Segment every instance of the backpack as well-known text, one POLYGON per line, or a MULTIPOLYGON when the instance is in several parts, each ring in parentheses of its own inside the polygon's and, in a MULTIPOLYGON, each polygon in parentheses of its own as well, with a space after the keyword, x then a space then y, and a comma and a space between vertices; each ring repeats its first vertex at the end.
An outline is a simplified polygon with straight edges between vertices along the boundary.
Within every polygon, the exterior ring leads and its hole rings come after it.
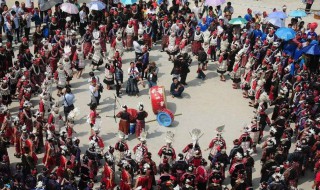
POLYGON ((43 28, 42 33, 44 38, 48 38, 49 36, 49 29, 50 28, 47 27, 43 28))

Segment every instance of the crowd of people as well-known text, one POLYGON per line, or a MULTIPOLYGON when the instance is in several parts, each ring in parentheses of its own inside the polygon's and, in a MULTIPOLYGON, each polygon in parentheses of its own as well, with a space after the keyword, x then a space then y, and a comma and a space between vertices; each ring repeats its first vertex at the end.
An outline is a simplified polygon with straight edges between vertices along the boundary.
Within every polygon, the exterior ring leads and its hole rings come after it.
POLYGON ((300 177, 310 170, 314 172, 314 184, 311 188, 320 189, 320 109, 319 102, 320 98, 319 57, 302 51, 300 56, 294 56, 303 48, 313 44, 318 45, 320 38, 315 31, 317 24, 310 23, 305 26, 301 19, 293 18, 288 26, 296 31, 296 38, 286 42, 274 34, 278 27, 265 21, 268 12, 254 14, 249 7, 243 18, 247 20, 247 25, 232 25, 227 22, 234 17, 234 9, 229 1, 222 11, 221 6, 209 7, 196 1, 194 6, 190 7, 187 1, 140 1, 134 4, 125 6, 117 1, 106 1, 106 8, 102 10, 89 10, 85 3, 81 6, 75 1, 70 1, 79 7, 79 14, 71 15, 62 11, 59 4, 48 10, 43 11, 35 7, 32 0, 27 0, 27 3, 16 1, 13 7, 9 8, 3 3, 1 9, 1 25, 4 31, 1 37, 0 52, 1 101, 0 114, 1 131, 0 146, 0 189, 78 189, 85 190, 94 189, 94 185, 98 184, 100 190, 107 190, 117 188, 121 190, 139 189, 148 190, 154 189, 243 190, 254 189, 252 174, 255 162, 251 154, 258 153, 257 145, 261 144, 260 160, 262 165, 260 183, 260 190, 270 190, 297 189, 300 177), (228 155, 226 151, 227 146, 223 136, 223 127, 217 128, 216 136, 206 145, 200 145, 198 141, 202 135, 201 129, 194 129, 190 132, 192 139, 181 152, 173 148, 174 135, 170 130, 166 133, 164 145, 159 148, 158 155, 162 158, 159 166, 152 159, 152 155, 147 146, 147 134, 145 130, 145 119, 149 116, 140 102, 136 113, 125 105, 121 106, 122 110, 114 116, 115 120, 119 117, 119 141, 113 146, 105 146, 104 140, 100 135, 101 116, 97 111, 103 91, 116 89, 115 102, 123 95, 124 76, 128 77, 126 84, 125 93, 130 96, 139 96, 139 85, 144 87, 146 82, 150 88, 157 85, 159 68, 156 63, 149 60, 149 55, 161 40, 161 51, 166 52, 173 66, 170 93, 173 97, 183 97, 191 64, 196 61, 198 78, 205 81, 207 69, 217 68, 221 83, 232 79, 232 88, 243 91, 243 98, 248 99, 250 107, 254 108, 253 119, 249 125, 244 125, 242 134, 233 141, 234 146, 228 155), (79 146, 80 141, 73 129, 80 111, 74 106, 75 96, 72 92, 72 78, 81 78, 85 67, 91 66, 93 70, 89 73, 90 109, 87 122, 91 127, 88 149, 83 152, 79 146), (123 69, 122 57, 129 51, 135 51, 135 59, 131 61, 127 73, 123 69), (130 151, 127 140, 129 134, 135 134, 140 142, 130 151), (15 156, 20 162, 11 165, 8 150, 9 146, 15 147, 15 156), (19 101, 18 116, 11 116, 12 101, 19 101), (98 70, 104 64, 104 76, 102 80, 93 72, 98 70), (35 109, 30 100, 39 98, 39 108, 35 109), (56 91, 62 102, 55 100, 51 94, 56 91), (210 150, 208 159, 202 155, 204 150, 210 150), (293 51, 286 51, 287 44, 295 47, 293 51), (29 32, 33 22, 35 26, 34 34, 29 32), (270 107, 274 108, 271 117, 267 116, 270 107), (41 153, 45 153, 41 164, 38 157, 41 153), (14 53, 13 42, 18 48, 18 53, 14 53), (64 115, 59 112, 62 107, 64 115))

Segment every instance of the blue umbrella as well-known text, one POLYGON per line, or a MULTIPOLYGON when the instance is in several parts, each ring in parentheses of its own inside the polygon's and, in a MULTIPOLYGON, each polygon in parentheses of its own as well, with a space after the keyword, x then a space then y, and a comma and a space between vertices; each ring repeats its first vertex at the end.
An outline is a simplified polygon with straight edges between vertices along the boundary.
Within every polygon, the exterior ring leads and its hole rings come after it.
POLYGON ((121 4, 122 3, 125 5, 131 5, 137 2, 137 0, 121 0, 121 4))
POLYGON ((295 38, 296 34, 296 33, 292 28, 282 27, 278 29, 275 33, 277 37, 286 41, 290 40, 294 38, 295 38))
POLYGON ((294 10, 295 11, 291 11, 289 14, 290 17, 305 17, 308 15, 304 12, 306 11, 300 10, 294 10))
POLYGON ((320 55, 320 46, 316 44, 313 44, 309 45, 303 48, 302 49, 301 51, 306 54, 313 55, 320 55))
POLYGON ((287 16, 284 12, 280 11, 276 11, 271 13, 267 16, 270 18, 278 18, 283 19, 287 18, 287 16))

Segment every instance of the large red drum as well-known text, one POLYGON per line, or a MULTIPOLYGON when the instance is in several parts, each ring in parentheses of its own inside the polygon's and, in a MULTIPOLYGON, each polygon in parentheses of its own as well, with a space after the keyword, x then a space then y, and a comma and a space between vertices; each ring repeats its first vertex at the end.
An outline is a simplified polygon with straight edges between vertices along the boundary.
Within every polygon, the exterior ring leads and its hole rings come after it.
POLYGON ((160 111, 166 108, 166 99, 165 90, 164 86, 153 86, 155 87, 151 87, 149 91, 151 101, 152 109, 154 113, 155 114, 156 114, 160 111))

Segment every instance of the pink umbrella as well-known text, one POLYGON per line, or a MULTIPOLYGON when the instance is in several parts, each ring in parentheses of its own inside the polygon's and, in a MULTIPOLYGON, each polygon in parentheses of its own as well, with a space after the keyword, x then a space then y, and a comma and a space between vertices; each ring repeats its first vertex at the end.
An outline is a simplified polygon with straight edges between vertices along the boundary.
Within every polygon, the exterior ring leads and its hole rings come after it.
POLYGON ((213 6, 213 7, 221 5, 225 3, 227 1, 225 0, 206 0, 205 5, 209 6, 213 6))

